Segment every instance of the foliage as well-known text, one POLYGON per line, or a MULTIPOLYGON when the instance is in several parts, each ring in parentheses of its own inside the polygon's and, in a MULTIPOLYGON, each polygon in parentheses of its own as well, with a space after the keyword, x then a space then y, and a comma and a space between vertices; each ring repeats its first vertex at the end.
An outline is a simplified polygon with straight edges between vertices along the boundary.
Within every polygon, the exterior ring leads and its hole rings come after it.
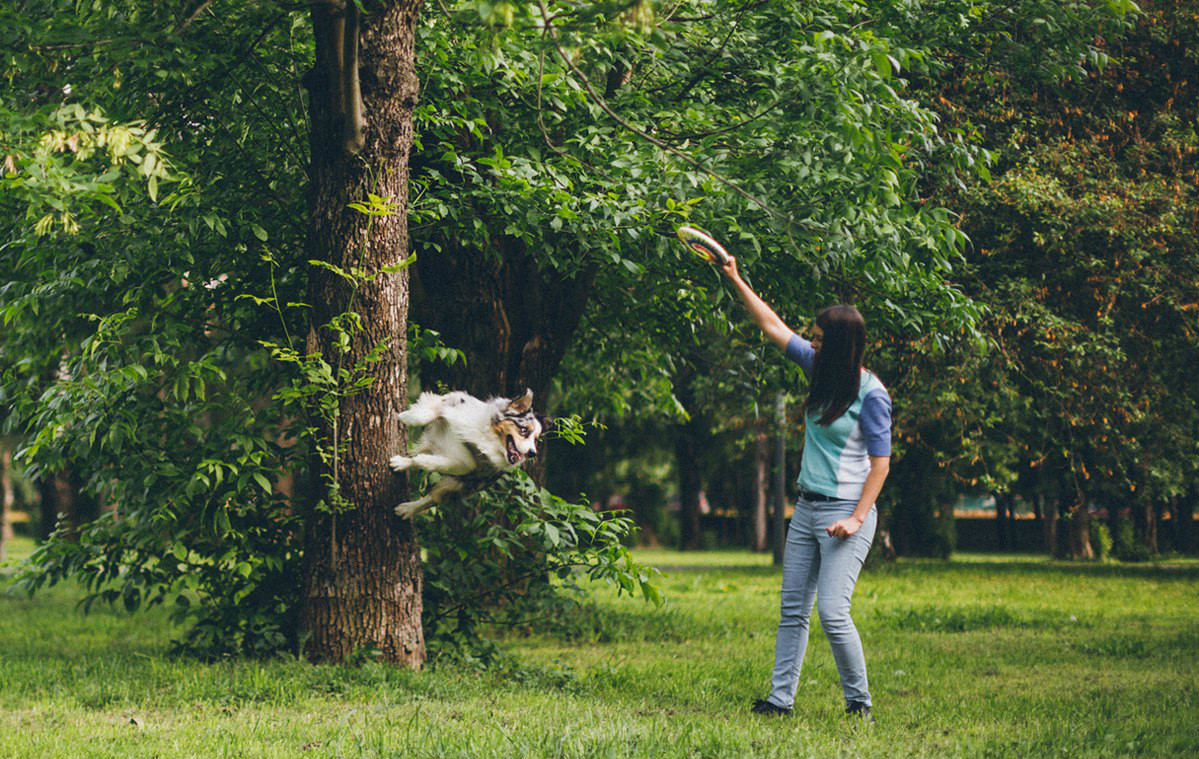
MULTIPOLYGON (((312 504, 311 456, 338 457, 339 440, 313 440, 314 422, 336 413, 337 401, 369 383, 370 364, 337 367, 303 351, 309 308, 304 304, 309 266, 303 247, 305 149, 298 73, 311 65, 312 49, 307 13, 286 5, 248 3, 177 17, 163 4, 114 0, 80 7, 68 2, 7 5, 0 12, 0 35, 14 43, 3 59, 5 79, 31 106, 3 112, 5 208, 0 218, 0 306, 6 331, 0 354, 9 426, 26 436, 21 454, 38 477, 70 469, 108 507, 101 519, 41 545, 23 576, 31 591, 75 576, 90 590, 83 603, 118 602, 133 610, 167 602, 187 627, 180 646, 205 656, 271 653, 294 648, 303 527, 312 504)), ((416 361, 461 360, 435 333, 414 327, 416 361)), ((346 339, 358 329, 352 307, 328 326, 346 339)), ((369 215, 391 212, 386 198, 366 197, 357 210, 369 215)), ((604 542, 573 546, 575 560, 604 542)), ((358 282, 373 273, 349 270, 338 273, 358 282)), ((345 508, 333 496, 326 508, 345 508)))
POLYGON ((947 210, 924 203, 919 184, 932 174, 976 171, 985 157, 960 134, 939 131, 934 113, 907 97, 901 71, 927 55, 917 44, 903 46, 870 30, 852 2, 815 4, 679 4, 643 32, 596 8, 523 6, 512 27, 488 36, 470 25, 472 4, 450 7, 449 18, 431 13, 421 31, 426 65, 412 180, 422 189, 411 233, 427 267, 445 261, 485 259, 532 290, 539 276, 551 283, 594 276, 562 382, 564 408, 586 414, 636 408, 671 415, 678 410, 669 379, 681 356, 728 330, 729 294, 704 282, 705 268, 675 243, 671 230, 684 220, 710 227, 737 253, 768 299, 803 314, 834 298, 859 300, 880 328, 941 333, 970 326, 978 310, 946 281, 965 241, 947 210), (508 263, 525 250, 533 252, 531 269, 508 263))
MULTIPOLYGON (((1121 514, 1175 498, 1194 498, 1194 434, 1199 397, 1189 376, 1199 349, 1199 330, 1194 303, 1199 254, 1192 231, 1199 219, 1195 172, 1186 159, 1199 149, 1194 125, 1198 98, 1193 81, 1194 4, 1147 3, 1142 14, 1114 18, 1109 38, 1086 42, 1098 49, 1083 58, 1113 62, 1089 71, 1071 69, 1049 82, 1036 71, 1010 65, 1000 80, 960 59, 955 62, 958 76, 929 91, 950 124, 972 124, 997 156, 993 181, 953 191, 974 244, 962 282, 969 293, 989 307, 979 326, 991 347, 985 355, 958 350, 943 369, 906 347, 891 350, 912 414, 899 435, 937 461, 942 477, 968 492, 1013 491, 1029 500, 1053 499, 1077 513, 1091 504, 1108 508, 1116 555, 1132 556, 1121 547, 1121 514)), ((1142 554, 1150 550, 1148 534, 1139 534, 1142 554)), ((1065 12, 1077 12, 1082 5, 1066 4, 1065 12)))
POLYGON ((619 594, 639 595, 659 607, 663 600, 653 578, 654 571, 636 562, 622 543, 636 529, 630 517, 612 512, 594 512, 587 503, 570 503, 537 486, 523 471, 509 472, 466 503, 440 508, 433 519, 422 522, 422 538, 425 545, 424 622, 435 656, 489 660, 495 653, 494 643, 484 637, 486 625, 519 626, 525 629, 553 630, 563 614, 564 588, 581 595, 580 578, 612 584, 619 594))

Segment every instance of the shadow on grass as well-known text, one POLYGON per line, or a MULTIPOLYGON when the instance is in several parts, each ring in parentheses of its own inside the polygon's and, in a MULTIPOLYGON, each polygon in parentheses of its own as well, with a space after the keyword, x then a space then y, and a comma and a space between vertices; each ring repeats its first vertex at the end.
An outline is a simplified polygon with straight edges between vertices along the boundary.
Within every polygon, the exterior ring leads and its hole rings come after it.
POLYGON ((1066 576, 1100 578, 1150 579, 1157 581, 1199 581, 1199 564, 1118 563, 1078 562, 1016 558, 1008 560, 998 558, 994 560, 974 562, 926 559, 901 559, 895 562, 875 562, 869 565, 869 571, 895 576, 916 575, 935 576, 966 573, 1004 575, 1066 576))
MULTIPOLYGON (((1077 562, 1021 557, 1006 558, 990 553, 984 561, 969 561, 916 558, 903 558, 893 562, 884 562, 871 556, 865 571, 896 576, 939 576, 964 573, 1003 575, 1070 576, 1079 577, 1145 579, 1160 581, 1184 581, 1199 582, 1199 561, 1179 564, 1149 562, 1141 563, 1077 562)), ((673 557, 671 561, 653 565, 668 577, 674 573, 708 573, 758 578, 771 577, 781 574, 781 567, 767 565, 749 566, 742 564, 689 563, 673 557)))

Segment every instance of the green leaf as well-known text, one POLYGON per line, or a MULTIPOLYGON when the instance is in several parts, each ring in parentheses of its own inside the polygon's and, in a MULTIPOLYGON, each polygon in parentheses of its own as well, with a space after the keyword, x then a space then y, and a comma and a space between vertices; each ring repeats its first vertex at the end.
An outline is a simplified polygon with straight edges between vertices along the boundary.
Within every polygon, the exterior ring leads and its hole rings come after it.
POLYGON ((253 475, 254 478, 267 494, 273 494, 273 488, 270 481, 266 476, 259 472, 255 472, 253 475))

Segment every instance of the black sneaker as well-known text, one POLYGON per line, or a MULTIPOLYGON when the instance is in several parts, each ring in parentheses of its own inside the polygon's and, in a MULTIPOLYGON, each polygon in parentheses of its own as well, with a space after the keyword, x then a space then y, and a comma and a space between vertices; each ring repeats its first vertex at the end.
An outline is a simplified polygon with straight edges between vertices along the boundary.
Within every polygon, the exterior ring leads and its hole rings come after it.
POLYGON ((779 706, 765 699, 757 699, 753 704, 751 711, 756 714, 771 716, 788 716, 792 714, 792 709, 779 706))
POLYGON ((870 705, 862 702, 849 702, 846 708, 846 715, 858 718, 867 723, 875 723, 875 720, 871 713, 870 705))

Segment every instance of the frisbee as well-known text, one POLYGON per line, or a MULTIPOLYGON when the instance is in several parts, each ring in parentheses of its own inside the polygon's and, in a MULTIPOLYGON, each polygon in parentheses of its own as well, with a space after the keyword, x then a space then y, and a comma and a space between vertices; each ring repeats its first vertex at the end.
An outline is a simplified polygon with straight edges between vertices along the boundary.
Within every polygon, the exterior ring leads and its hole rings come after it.
POLYGON ((713 238, 701 230, 687 226, 682 226, 677 229, 676 233, 681 242, 691 250, 711 264, 717 266, 722 266, 728 261, 730 257, 723 247, 713 238))

